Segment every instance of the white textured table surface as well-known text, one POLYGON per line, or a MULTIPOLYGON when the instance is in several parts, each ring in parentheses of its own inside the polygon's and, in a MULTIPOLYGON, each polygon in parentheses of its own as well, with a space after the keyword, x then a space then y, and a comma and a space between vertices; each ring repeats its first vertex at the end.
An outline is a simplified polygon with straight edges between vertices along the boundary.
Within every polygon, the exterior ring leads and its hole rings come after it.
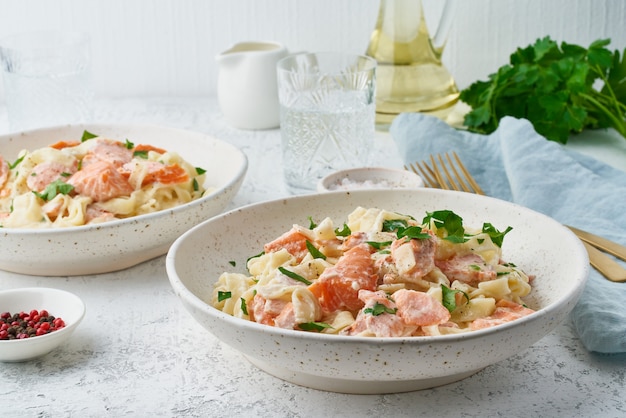
MULTIPOLYGON (((68 277, 36 277, 0 272, 0 288, 47 286, 68 290, 82 297, 88 307, 85 318, 68 343, 43 358, 27 363, 0 363, 0 417, 198 416, 256 416, 307 417, 312 416, 370 417, 395 416, 619 417, 626 416, 626 355, 600 356, 588 353, 582 346, 570 325, 566 323, 519 355, 491 366, 463 381, 433 389, 409 393, 385 395, 348 395, 322 392, 292 385, 259 371, 232 349, 222 344, 193 320, 171 290, 166 273, 163 256, 124 271, 94 276, 68 277)), ((239 146, 249 157, 249 170, 242 188, 229 208, 285 196, 280 169, 280 135, 278 130, 247 132, 229 128, 222 119, 214 99, 164 100, 124 100, 100 102, 96 112, 97 122, 146 123, 194 130, 210 134, 239 146)), ((388 135, 378 134, 380 165, 400 166, 395 148, 388 135)), ((7 133, 6 112, 0 106, 0 134, 7 133)))

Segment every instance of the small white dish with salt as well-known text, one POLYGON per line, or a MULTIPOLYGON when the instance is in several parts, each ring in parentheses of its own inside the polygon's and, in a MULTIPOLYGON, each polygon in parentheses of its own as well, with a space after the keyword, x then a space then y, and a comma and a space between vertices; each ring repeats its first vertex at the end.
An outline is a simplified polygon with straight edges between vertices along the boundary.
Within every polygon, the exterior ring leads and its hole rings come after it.
POLYGON ((376 189, 412 189, 424 187, 423 179, 418 175, 410 171, 398 169, 377 167, 364 167, 338 171, 330 174, 323 178, 318 182, 317 189, 320 193, 339 190, 376 189))

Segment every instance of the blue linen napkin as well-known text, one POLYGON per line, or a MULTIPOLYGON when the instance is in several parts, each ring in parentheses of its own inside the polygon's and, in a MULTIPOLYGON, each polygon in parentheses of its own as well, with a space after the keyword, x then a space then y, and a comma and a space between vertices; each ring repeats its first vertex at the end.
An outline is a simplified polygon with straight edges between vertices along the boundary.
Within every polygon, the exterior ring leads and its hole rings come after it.
MULTIPOLYGON (((537 134, 529 121, 510 117, 502 118, 498 130, 489 135, 481 135, 455 129, 432 115, 400 114, 391 125, 390 132, 405 163, 426 160, 430 154, 455 151, 483 189, 487 195, 514 202, 547 215, 563 223, 593 232, 626 246, 626 173, 585 155, 576 152, 537 134)), ((612 283, 592 269, 589 279, 579 302, 571 314, 573 325, 585 347, 590 351, 602 353, 626 353, 626 283, 612 283)))

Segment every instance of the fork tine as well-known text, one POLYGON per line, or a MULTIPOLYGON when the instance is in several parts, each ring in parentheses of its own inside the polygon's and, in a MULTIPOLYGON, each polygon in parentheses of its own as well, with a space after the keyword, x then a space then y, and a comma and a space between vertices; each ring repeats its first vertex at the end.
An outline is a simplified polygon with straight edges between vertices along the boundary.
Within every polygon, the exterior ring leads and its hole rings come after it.
POLYGON ((430 155, 430 166, 426 161, 418 162, 403 166, 407 170, 411 170, 422 177, 427 187, 449 190, 462 191, 484 195, 484 192, 469 172, 461 160, 457 153, 453 151, 451 158, 450 153, 430 155), (458 167, 461 172, 456 168, 458 167))
MULTIPOLYGON (((442 174, 440 169, 433 155, 430 155, 431 165, 432 163, 432 169, 440 189, 450 190, 452 185, 452 189, 454 189, 454 184, 450 185, 446 182, 446 180, 442 174)), ((449 180, 450 177, 446 170, 446 175, 449 180)), ((445 166, 443 168, 445 171, 445 166)), ((441 160, 440 155, 439 158, 441 160)))
POLYGON ((450 173, 446 164, 445 163, 441 154, 437 155, 439 162, 440 166, 445 175, 447 181, 452 189, 458 191, 464 190, 467 191, 467 187, 465 185, 462 181, 448 154, 446 152, 445 156, 449 164, 454 176, 450 173))
MULTIPOLYGON (((454 173, 454 177, 460 188, 456 188, 456 190, 461 189, 466 192, 472 192, 471 185, 465 182, 462 175, 460 174, 451 158, 449 153, 446 153, 445 156, 452 172, 454 173)), ((457 155, 456 160, 459 161, 458 157, 457 155)), ((456 153, 453 154, 456 155, 456 153)))
POLYGON ((427 187, 434 188, 439 188, 438 183, 432 170, 427 164, 420 164, 418 161, 413 164, 409 164, 408 168, 405 164, 404 169, 412 171, 421 176, 425 183, 427 187))
POLYGON ((478 184, 473 177, 466 168, 456 153, 457 152, 453 152, 453 155, 459 167, 463 172, 468 182, 470 183, 476 194, 485 195, 485 193, 478 184))

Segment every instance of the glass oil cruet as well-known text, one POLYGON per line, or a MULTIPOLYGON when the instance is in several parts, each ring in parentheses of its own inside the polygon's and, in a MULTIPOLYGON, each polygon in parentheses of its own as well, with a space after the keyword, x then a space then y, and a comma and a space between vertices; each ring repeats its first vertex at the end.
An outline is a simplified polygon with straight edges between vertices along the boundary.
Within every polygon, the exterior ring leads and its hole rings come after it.
POLYGON ((442 5, 440 18, 434 37, 430 36, 421 0, 381 0, 378 17, 366 54, 377 60, 378 64, 376 78, 376 123, 378 129, 386 130, 397 115, 404 112, 423 112, 445 119, 452 110, 459 97, 459 92, 453 77, 440 61, 452 20, 454 0, 440 1, 442 5))

